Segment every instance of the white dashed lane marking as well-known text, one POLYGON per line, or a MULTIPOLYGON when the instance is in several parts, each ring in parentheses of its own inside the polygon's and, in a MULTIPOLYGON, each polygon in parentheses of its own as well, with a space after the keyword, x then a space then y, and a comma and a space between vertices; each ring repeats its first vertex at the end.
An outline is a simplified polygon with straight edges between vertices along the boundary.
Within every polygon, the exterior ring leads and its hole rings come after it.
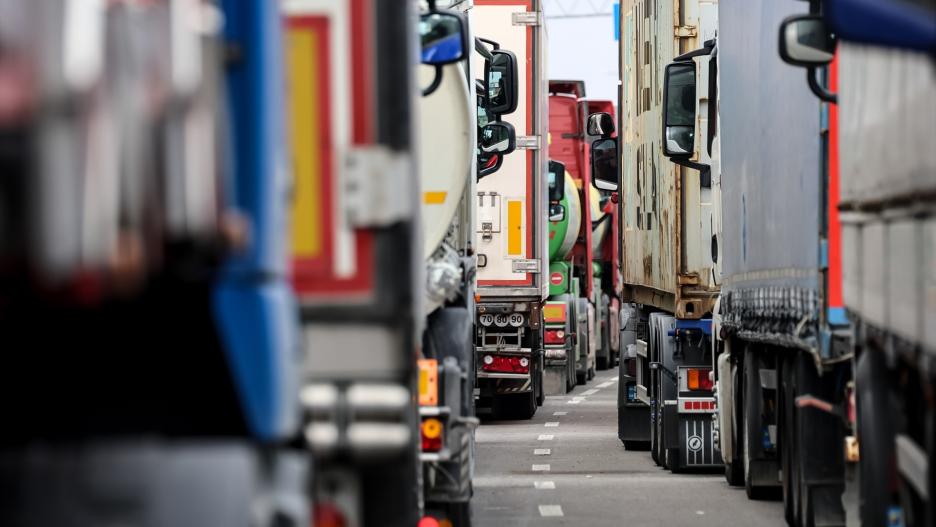
POLYGON ((544 456, 551 455, 551 449, 541 448, 536 448, 538 449, 534 449, 534 455, 540 456, 544 456))
POLYGON ((557 411, 552 414, 555 416, 562 416, 567 415, 567 412, 565 411, 557 411))
POLYGON ((553 440, 554 436, 553 434, 542 434, 538 436, 538 440, 541 441, 549 441, 553 440))
POLYGON ((599 388, 607 388, 613 385, 615 383, 608 381, 610 382, 605 382, 598 385, 596 386, 599 388))
POLYGON ((559 422, 557 421, 549 421, 551 422, 547 422, 543 425, 546 427, 557 427, 559 426, 559 422))
POLYGON ((534 488, 542 490, 550 490, 556 488, 555 482, 551 481, 534 481, 534 488))
POLYGON ((560 505, 539 505, 539 512, 542 517, 560 517, 564 516, 562 509, 560 505))
POLYGON ((596 389, 590 389, 583 392, 582 393, 583 396, 589 396, 598 393, 598 390, 596 389))
POLYGON ((534 472, 549 472, 550 470, 550 465, 548 464, 533 464, 531 470, 534 472))

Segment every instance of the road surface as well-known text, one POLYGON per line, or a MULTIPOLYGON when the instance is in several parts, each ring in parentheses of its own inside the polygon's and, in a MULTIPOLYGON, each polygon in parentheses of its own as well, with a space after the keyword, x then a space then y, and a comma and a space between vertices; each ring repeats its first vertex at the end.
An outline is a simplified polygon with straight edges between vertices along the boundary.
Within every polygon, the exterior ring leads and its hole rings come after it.
POLYGON ((596 379, 566 395, 549 397, 531 421, 486 421, 478 430, 473 516, 475 527, 562 525, 581 527, 675 527, 680 526, 703 527, 784 526, 782 501, 748 501, 742 488, 729 487, 720 473, 675 475, 655 465, 647 452, 626 452, 617 437, 617 369, 599 373, 596 379))

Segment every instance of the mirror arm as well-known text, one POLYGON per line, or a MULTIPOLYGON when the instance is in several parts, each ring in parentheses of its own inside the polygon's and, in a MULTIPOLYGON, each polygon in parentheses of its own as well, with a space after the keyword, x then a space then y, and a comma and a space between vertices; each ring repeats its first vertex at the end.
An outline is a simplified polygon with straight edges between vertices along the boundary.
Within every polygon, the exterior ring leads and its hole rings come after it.
POLYGON ((493 50, 498 50, 500 49, 500 45, 498 42, 481 37, 476 37, 476 40, 492 46, 493 50))
POLYGON ((436 91, 441 84, 443 76, 443 71, 441 65, 434 65, 434 77, 432 83, 426 88, 422 92, 422 96, 426 97, 430 95, 436 91))
POLYGON ((807 68, 807 79, 810 89, 821 101, 830 103, 837 104, 837 94, 831 93, 819 83, 817 78, 818 68, 814 67, 807 68))
POLYGON ((481 38, 475 37, 475 50, 481 55, 488 61, 493 61, 494 57, 484 44, 481 38))

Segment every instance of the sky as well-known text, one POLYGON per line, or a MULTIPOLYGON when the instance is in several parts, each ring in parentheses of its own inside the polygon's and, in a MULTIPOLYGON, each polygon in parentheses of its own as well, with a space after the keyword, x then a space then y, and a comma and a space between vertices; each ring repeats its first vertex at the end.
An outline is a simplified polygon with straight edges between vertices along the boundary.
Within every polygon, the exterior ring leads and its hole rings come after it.
POLYGON ((549 43, 549 78, 554 79, 585 80, 587 98, 608 99, 617 104, 618 66, 618 45, 614 37, 614 20, 612 14, 613 0, 543 0, 549 43))

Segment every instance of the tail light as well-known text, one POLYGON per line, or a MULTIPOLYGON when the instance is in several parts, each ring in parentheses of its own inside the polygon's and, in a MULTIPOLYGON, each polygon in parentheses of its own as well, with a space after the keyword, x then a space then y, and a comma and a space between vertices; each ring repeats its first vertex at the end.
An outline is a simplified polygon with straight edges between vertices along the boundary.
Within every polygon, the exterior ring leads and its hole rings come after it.
POLYGON ((710 368, 689 368, 687 371, 687 389, 694 391, 711 391, 713 388, 713 382, 710 376, 711 370, 710 368))
POLYGON ((519 373, 524 374, 529 373, 529 360, 527 357, 509 356, 485 355, 482 361, 482 370, 487 372, 506 373, 519 373))
POLYGON ((441 523, 431 516, 427 516, 420 519, 416 527, 441 527, 441 523))
POLYGON ((435 418, 428 418, 422 421, 421 428, 421 443, 422 451, 427 452, 436 452, 442 449, 442 439, 443 425, 441 421, 435 418))
POLYGON ((565 331, 561 329, 555 330, 545 330, 544 336, 545 344, 564 344, 566 335, 565 331))
POLYGON ((316 503, 313 510, 313 525, 316 527, 347 527, 347 522, 342 511, 335 504, 324 502, 326 503, 316 503))

